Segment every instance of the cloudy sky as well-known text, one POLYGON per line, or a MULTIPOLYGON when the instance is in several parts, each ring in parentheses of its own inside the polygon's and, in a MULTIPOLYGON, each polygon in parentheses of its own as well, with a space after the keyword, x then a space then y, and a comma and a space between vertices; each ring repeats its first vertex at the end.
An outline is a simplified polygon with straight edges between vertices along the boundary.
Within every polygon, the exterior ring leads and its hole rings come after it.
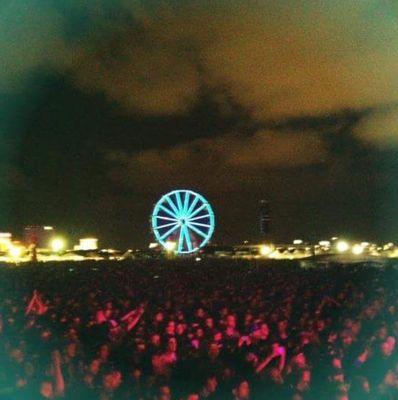
POLYGON ((191 188, 204 194, 212 204, 217 216, 216 243, 258 239, 258 201, 264 197, 271 201, 273 234, 276 240, 343 235, 354 238, 396 240, 398 236, 398 3, 394 0, 257 1, 245 0, 148 1, 128 0, 27 0, 21 1, 3 0, 0 6, 0 178, 1 230, 20 231, 23 224, 52 224, 71 235, 96 234, 107 244, 141 245, 150 240, 149 217, 154 203, 164 192, 177 188, 191 188))

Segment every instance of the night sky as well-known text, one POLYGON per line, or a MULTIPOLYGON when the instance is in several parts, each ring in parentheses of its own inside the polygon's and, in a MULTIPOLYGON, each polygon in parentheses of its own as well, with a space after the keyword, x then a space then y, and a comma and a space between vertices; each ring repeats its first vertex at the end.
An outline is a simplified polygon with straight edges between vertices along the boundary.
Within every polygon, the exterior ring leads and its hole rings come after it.
POLYGON ((291 1, 154 1, 2 0, 0 7, 0 230, 20 233, 25 224, 53 225, 73 239, 87 234, 99 236, 103 245, 143 246, 151 239, 149 219, 153 205, 162 194, 176 188, 194 189, 206 196, 214 208, 217 221, 214 242, 227 243, 259 239, 258 203, 263 197, 271 201, 272 231, 275 240, 326 238, 335 235, 368 240, 398 240, 398 2, 394 0, 332 1, 313 2, 291 1))

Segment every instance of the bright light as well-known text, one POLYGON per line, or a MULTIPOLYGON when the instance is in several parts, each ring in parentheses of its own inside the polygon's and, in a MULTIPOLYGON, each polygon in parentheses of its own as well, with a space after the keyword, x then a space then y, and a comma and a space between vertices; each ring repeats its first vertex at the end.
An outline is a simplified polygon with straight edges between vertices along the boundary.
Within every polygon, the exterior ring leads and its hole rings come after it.
POLYGON ((44 230, 53 230, 53 227, 51 226, 44 226, 44 230))
POLYGON ((173 241, 166 241, 164 246, 167 251, 170 252, 174 251, 176 248, 177 243, 173 241))
POLYGON ((53 238, 50 243, 50 246, 53 252, 59 252, 65 248, 66 244, 64 239, 60 238, 53 238))
POLYGON ((97 250, 98 248, 98 239, 94 238, 83 238, 79 240, 79 249, 82 250, 86 251, 93 250, 97 250))
POLYGON ((346 252, 349 248, 349 244, 345 241, 342 240, 337 243, 336 246, 337 251, 341 253, 346 252))
POLYGON ((17 259, 15 258, 20 258, 22 254, 22 248, 17 246, 12 246, 9 250, 9 252, 11 257, 17 259))
POLYGON ((158 243, 150 243, 149 245, 149 249, 153 249, 158 247, 158 243))
POLYGON ((293 244, 298 245, 302 244, 303 242, 303 240, 299 239, 295 239, 293 242, 293 244))
POLYGON ((352 253, 356 255, 358 255, 362 254, 364 249, 362 245, 358 244, 355 244, 352 249, 352 253))
POLYGON ((260 255, 265 256, 269 255, 272 251, 272 250, 271 246, 267 245, 261 245, 259 250, 260 254, 260 255))
POLYGON ((319 245, 325 247, 331 246, 330 245, 330 241, 326 240, 323 240, 319 242, 319 245))

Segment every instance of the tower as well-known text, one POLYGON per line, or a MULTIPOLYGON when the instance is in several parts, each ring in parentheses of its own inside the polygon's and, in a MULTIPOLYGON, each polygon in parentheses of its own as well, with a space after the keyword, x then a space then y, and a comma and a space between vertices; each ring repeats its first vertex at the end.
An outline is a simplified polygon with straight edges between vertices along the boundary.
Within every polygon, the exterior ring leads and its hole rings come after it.
POLYGON ((261 239, 269 239, 270 233, 270 208, 269 201, 262 199, 260 202, 260 231, 261 239))

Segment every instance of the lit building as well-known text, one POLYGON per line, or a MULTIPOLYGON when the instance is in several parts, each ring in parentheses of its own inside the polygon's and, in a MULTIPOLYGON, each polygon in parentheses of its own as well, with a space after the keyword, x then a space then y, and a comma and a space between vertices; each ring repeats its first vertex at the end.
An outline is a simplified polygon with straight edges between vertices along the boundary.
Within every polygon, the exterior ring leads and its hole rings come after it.
POLYGON ((4 253, 8 251, 11 247, 12 245, 12 233, 0 232, 0 252, 4 253))
POLYGON ((74 246, 74 250, 84 250, 82 251, 97 250, 98 248, 98 239, 96 238, 83 238, 79 240, 79 245, 74 246))
POLYGON ((53 226, 28 226, 24 228, 23 241, 27 247, 34 246, 40 249, 49 249, 51 240, 53 237, 55 232, 53 226))
POLYGON ((270 230, 270 211, 269 202, 266 200, 261 200, 260 203, 260 229, 261 237, 264 238, 268 239, 269 238, 270 230))

